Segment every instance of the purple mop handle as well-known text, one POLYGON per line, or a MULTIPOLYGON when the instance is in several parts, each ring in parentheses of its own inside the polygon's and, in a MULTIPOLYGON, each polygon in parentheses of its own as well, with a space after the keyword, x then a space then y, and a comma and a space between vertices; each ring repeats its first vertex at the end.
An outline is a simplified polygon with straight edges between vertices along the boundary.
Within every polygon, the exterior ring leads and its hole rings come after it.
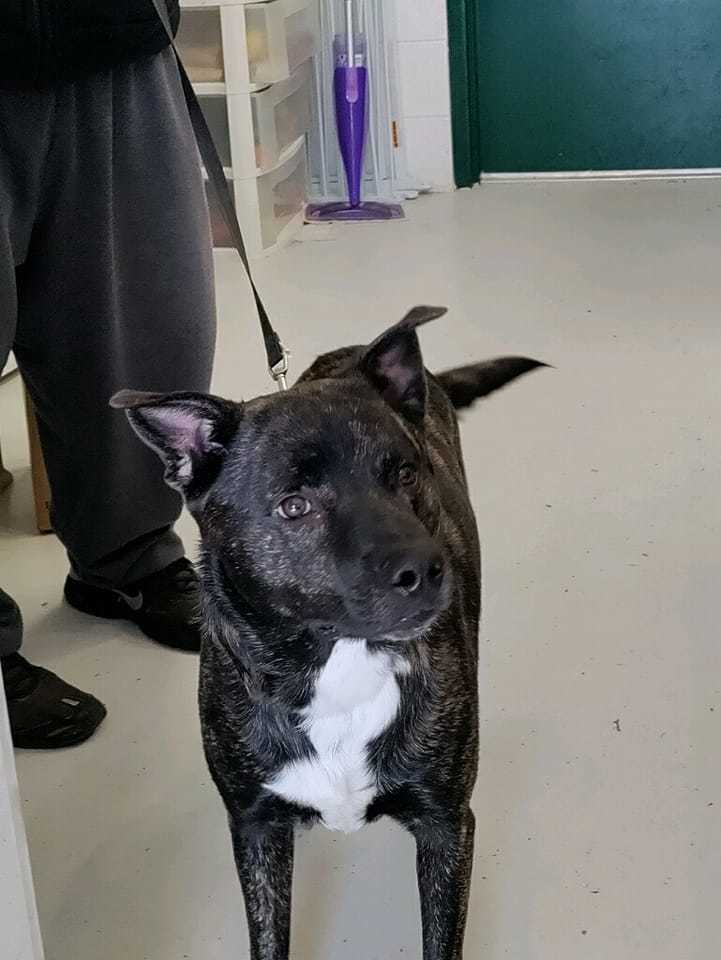
POLYGON ((349 204, 354 209, 360 206, 365 139, 366 111, 367 71, 366 66, 336 66, 334 76, 334 84, 338 138, 348 186, 349 204))

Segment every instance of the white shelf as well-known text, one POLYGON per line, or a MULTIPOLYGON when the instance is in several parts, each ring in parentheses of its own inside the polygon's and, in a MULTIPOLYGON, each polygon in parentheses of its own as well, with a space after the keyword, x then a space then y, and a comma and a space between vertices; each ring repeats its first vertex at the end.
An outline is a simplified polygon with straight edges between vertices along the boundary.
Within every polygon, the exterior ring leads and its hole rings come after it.
MULTIPOLYGON (((232 168, 228 167, 223 167, 223 172, 227 180, 233 180, 233 172, 232 168)), ((202 173, 204 180, 208 180, 208 173, 204 165, 202 168, 202 173)))
POLYGON ((205 96, 214 95, 225 96, 226 92, 226 84, 223 82, 194 82, 192 85, 197 96, 205 96))
MULTIPOLYGON (((225 82, 193 82, 192 85, 197 96, 210 95, 226 95, 227 89, 225 82)), ((267 88, 269 84, 250 84, 246 92, 251 93, 259 92, 267 88)))

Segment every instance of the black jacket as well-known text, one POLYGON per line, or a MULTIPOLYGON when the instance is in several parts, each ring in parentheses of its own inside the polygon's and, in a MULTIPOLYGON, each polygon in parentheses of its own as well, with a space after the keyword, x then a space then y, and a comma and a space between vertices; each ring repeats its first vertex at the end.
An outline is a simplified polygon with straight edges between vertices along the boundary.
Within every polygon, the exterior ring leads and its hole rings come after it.
MULTIPOLYGON (((155 53, 168 46, 167 36, 150 0, 0 0, 0 89, 46 88, 155 53)), ((179 17, 178 0, 166 0, 173 28, 177 29, 179 17)))

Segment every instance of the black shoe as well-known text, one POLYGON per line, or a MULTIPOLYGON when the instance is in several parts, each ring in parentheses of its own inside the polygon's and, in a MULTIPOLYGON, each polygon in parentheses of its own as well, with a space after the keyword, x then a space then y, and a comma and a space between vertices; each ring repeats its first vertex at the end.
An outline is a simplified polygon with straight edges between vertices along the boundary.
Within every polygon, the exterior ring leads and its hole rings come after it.
POLYGON ((88 739, 95 731, 106 715, 106 708, 94 697, 66 683, 53 673, 43 668, 33 665, 16 653, 0 658, 13 743, 15 747, 34 749, 54 749, 78 745, 88 739))
POLYGON ((73 607, 85 613, 106 619, 125 619, 136 623, 147 636, 166 646, 195 653, 200 650, 199 609, 199 592, 198 577, 192 564, 185 558, 181 558, 162 570, 126 586, 122 591, 95 587, 69 576, 65 584, 65 599, 73 607))

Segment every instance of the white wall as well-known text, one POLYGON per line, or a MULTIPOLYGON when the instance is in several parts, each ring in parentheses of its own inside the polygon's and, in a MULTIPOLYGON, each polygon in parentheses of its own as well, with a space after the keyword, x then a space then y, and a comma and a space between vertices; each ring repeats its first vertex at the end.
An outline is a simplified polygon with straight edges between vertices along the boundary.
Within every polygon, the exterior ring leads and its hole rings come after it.
POLYGON ((453 180, 446 0, 395 0, 397 51, 397 71, 400 101, 400 136, 404 139, 405 155, 409 174, 436 189, 452 189, 453 180))

